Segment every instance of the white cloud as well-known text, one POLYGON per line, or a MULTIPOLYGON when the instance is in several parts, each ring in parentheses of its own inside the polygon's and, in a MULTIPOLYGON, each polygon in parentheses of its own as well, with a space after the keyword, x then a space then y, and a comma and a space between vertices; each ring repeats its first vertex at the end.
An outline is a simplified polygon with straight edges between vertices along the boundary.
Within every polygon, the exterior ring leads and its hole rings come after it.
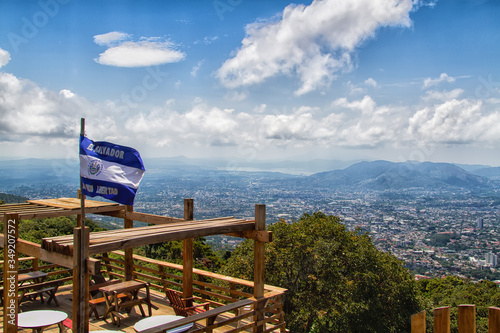
POLYGON ((179 62, 185 58, 185 53, 175 49, 175 45, 168 41, 162 41, 158 38, 142 38, 138 41, 132 41, 128 40, 131 36, 123 33, 115 32, 94 36, 94 41, 98 44, 108 46, 108 49, 102 53, 95 60, 98 64, 120 67, 141 67, 157 65, 168 63, 179 62))
POLYGON ((30 137, 45 137, 49 139, 62 139, 69 138, 75 135, 75 126, 78 122, 79 116, 91 111, 93 107, 80 98, 73 94, 73 98, 67 98, 68 90, 63 90, 60 94, 52 91, 41 88, 29 80, 22 80, 11 74, 0 72, 0 91, 2 91, 2 98, 0 98, 0 112, 2 116, 0 120, 0 141, 22 141, 30 137))
POLYGON ((94 38, 94 42, 99 45, 109 46, 114 44, 125 40, 130 38, 131 36, 128 34, 120 32, 114 31, 115 32, 110 32, 105 34, 95 35, 94 38))
POLYGON ((373 78, 369 78, 364 81, 365 85, 370 86, 374 88, 375 88, 379 85, 378 84, 373 78))
POLYGON ((204 60, 200 60, 202 61, 197 61, 199 62, 195 65, 191 71, 191 76, 196 77, 197 73, 203 64, 204 62, 204 60))
POLYGON ((78 136, 80 116, 87 118, 87 134, 93 139, 115 142, 137 148, 147 147, 157 156, 163 148, 170 155, 182 153, 187 148, 191 153, 195 148, 206 154, 213 149, 232 149, 232 153, 249 147, 263 149, 285 148, 322 149, 334 147, 352 148, 371 148, 413 147, 418 143, 437 146, 498 144, 500 137, 500 113, 497 100, 493 98, 484 101, 469 99, 456 99, 463 92, 459 89, 440 92, 427 91, 420 107, 393 105, 380 105, 370 96, 352 100, 345 98, 335 99, 328 108, 304 105, 292 110, 285 108, 276 109, 270 105, 262 104, 249 105, 251 112, 208 105, 200 97, 194 100, 192 106, 185 109, 178 109, 174 100, 168 100, 160 107, 145 109, 137 113, 122 105, 109 101, 103 104, 92 103, 66 89, 57 92, 41 88, 29 80, 22 80, 10 74, 0 72, 0 115, 0 142, 5 143, 18 142, 20 146, 38 146, 40 151, 50 146, 67 146, 72 153, 78 136))
POLYGON ((425 89, 438 84, 442 82, 446 82, 451 83, 455 82, 456 78, 448 76, 448 74, 444 73, 443 73, 437 78, 426 78, 423 83, 423 89, 425 89))
POLYGON ((68 89, 64 89, 60 91, 59 94, 60 95, 66 98, 71 98, 75 96, 75 94, 69 90, 68 89))
POLYGON ((0 48, 0 68, 8 64, 8 63, 11 59, 10 54, 9 52, 0 48))
POLYGON ((500 112, 496 111, 488 113, 484 110, 482 101, 476 100, 461 99, 461 100, 454 99, 432 106, 426 107, 416 112, 409 120, 409 131, 415 138, 429 142, 445 144, 465 144, 477 142, 496 141, 500 140, 500 112))
POLYGON ((449 91, 436 91, 432 90, 426 91, 426 95, 421 98, 425 101, 430 101, 435 100, 442 101, 446 101, 458 98, 459 96, 463 94, 464 90, 459 88, 449 91))
POLYGON ((334 74, 351 69, 351 54, 362 42, 373 36, 378 28, 386 26, 401 26, 408 27, 412 24, 409 15, 414 3, 410 0, 329 0, 321 1, 315 0, 310 6, 298 5, 290 5, 285 8, 280 19, 272 21, 260 22, 247 25, 246 34, 241 47, 233 58, 227 60, 215 74, 225 86, 231 88, 261 83, 271 77, 279 75, 298 76, 301 85, 294 93, 301 95, 328 84, 335 78, 334 74))

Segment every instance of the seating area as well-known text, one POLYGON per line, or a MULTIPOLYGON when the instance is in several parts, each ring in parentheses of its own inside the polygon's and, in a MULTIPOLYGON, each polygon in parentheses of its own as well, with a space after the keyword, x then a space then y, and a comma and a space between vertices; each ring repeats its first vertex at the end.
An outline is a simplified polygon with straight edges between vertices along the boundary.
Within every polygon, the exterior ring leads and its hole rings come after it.
MULTIPOLYGON (((265 206, 256 204, 256 220, 225 218, 199 221, 193 220, 193 199, 185 199, 184 219, 133 212, 132 207, 86 200, 87 213, 108 215, 124 219, 124 229, 111 232, 90 233, 82 228, 75 228, 74 235, 62 236, 44 239, 41 245, 17 239, 18 252, 29 256, 18 260, 32 260, 31 268, 23 268, 34 279, 30 284, 22 285, 18 273, 16 280, 20 292, 19 313, 47 313, 45 332, 55 330, 63 326, 75 332, 104 330, 151 333, 158 332, 231 332, 287 332, 284 320, 283 303, 284 289, 264 284, 264 244, 272 240, 272 233, 265 231, 265 206), (255 281, 248 281, 193 268, 193 237, 221 234, 253 239, 255 244, 255 281), (172 240, 182 240, 184 244, 183 266, 133 254, 133 247, 172 240), (140 221, 159 225, 134 229, 133 221, 140 221), (56 282, 52 282, 63 270, 69 275, 56 282), (45 273, 46 281, 35 280, 45 273), (48 297, 46 302, 41 302, 40 296, 48 297)), ((12 206, 2 205, 0 211, 12 212, 18 209, 21 213, 4 215, 4 221, 14 221, 13 226, 22 223, 22 218, 61 216, 78 213, 78 200, 70 198, 40 200, 12 206)), ((2 307, 3 325, 0 332, 18 332, 18 326, 13 324, 2 307)), ((7 233, 0 236, 0 245, 7 246, 7 233)), ((12 304, 12 296, 5 294, 4 302, 12 304)), ((27 314, 22 316, 27 326, 32 324, 25 319, 31 317, 27 314)), ((4 272, 4 279, 9 275, 4 272)))

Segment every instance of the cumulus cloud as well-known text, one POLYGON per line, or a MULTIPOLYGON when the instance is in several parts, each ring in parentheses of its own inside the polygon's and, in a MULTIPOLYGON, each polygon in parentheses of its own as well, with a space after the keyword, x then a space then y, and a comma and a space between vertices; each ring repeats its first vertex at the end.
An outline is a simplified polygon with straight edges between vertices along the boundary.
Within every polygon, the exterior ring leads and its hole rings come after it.
POLYGON ((497 100, 456 99, 463 93, 460 89, 449 91, 428 91, 422 99, 422 103, 419 107, 400 105, 380 105, 369 94, 357 99, 337 98, 327 108, 304 105, 291 110, 274 108, 266 104, 255 104, 250 112, 210 105, 199 98, 195 99, 191 107, 178 109, 174 100, 169 100, 161 106, 132 113, 118 101, 107 101, 103 104, 92 103, 67 89, 52 91, 40 87, 28 80, 20 79, 11 74, 0 73, 0 114, 0 142, 18 142, 22 146, 36 142, 41 146, 67 144, 72 152, 78 136, 80 116, 87 118, 87 134, 94 139, 116 142, 126 145, 165 149, 171 154, 180 153, 187 148, 205 152, 214 147, 239 150, 243 147, 259 147, 263 149, 274 147, 290 148, 303 147, 315 148, 322 147, 371 148, 402 146, 411 147, 418 142, 431 145, 474 144, 497 143, 500 139, 500 114, 497 100))
POLYGON ((0 68, 6 65, 11 59, 9 52, 0 48, 0 68))
POLYGON ((115 32, 110 32, 105 34, 95 35, 94 38, 94 42, 99 45, 109 46, 120 42, 130 38, 131 36, 128 34, 121 32, 113 31, 115 32))
POLYGON ((425 89, 438 84, 442 82, 445 82, 452 83, 456 81, 456 78, 448 76, 448 74, 444 73, 443 73, 437 78, 426 78, 423 83, 423 89, 425 89))
POLYGON ((301 86, 294 92, 298 95, 305 94, 330 83, 338 72, 350 70, 352 66, 351 56, 357 46, 374 35, 378 28, 386 26, 399 26, 408 27, 412 24, 408 14, 413 8, 412 0, 315 0, 310 6, 298 5, 288 5, 279 19, 253 23, 246 26, 246 37, 242 40, 242 45, 233 58, 226 60, 215 74, 226 87, 233 88, 260 83, 271 77, 279 75, 298 76, 301 86))
POLYGON ((364 81, 365 85, 370 86, 374 88, 375 88, 379 85, 378 84, 373 78, 369 78, 364 81))
POLYGON ((478 100, 461 99, 461 100, 454 99, 432 106, 426 107, 416 112, 409 120, 409 131, 415 138, 429 142, 445 144, 466 144, 481 141, 498 141, 500 138, 500 112, 497 111, 488 113, 484 110, 482 101, 478 100))
POLYGON ((432 90, 426 91, 426 94, 421 98, 425 101, 430 101, 435 100, 442 101, 446 101, 458 98, 459 96, 463 94, 464 90, 458 88, 450 91, 436 91, 432 90))
POLYGON ((0 141, 14 141, 23 140, 22 138, 31 136, 38 137, 57 138, 62 139, 74 136, 76 128, 75 114, 85 114, 79 112, 92 109, 90 105, 73 94, 72 98, 68 98, 70 91, 65 89, 59 93, 41 88, 29 80, 20 79, 11 74, 0 72, 0 90, 2 93, 2 98, 0 98, 0 112, 2 116, 0 120, 0 141))
POLYGON ((75 94, 69 90, 68 89, 64 89, 60 91, 59 94, 60 95, 66 98, 71 98, 75 96, 75 94))
POLYGON ((110 32, 110 33, 94 36, 94 41, 99 45, 108 46, 107 50, 100 54, 98 58, 94 59, 99 64, 118 67, 142 67, 151 66, 169 63, 178 62, 185 58, 185 53, 178 50, 172 42, 163 40, 159 38, 142 38, 138 41, 128 40, 132 37, 127 34, 119 32, 110 32))

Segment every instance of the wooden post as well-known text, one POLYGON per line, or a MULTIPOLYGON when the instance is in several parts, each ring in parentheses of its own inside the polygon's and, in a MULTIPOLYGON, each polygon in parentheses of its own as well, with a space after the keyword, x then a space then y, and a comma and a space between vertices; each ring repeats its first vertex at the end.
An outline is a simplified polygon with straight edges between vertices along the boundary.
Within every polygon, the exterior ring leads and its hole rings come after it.
MULTIPOLYGON (((264 319, 264 314, 262 310, 265 306, 265 302, 259 302, 264 296, 265 268, 265 243, 254 239, 254 296, 257 300, 255 307, 255 312, 254 321, 258 322, 264 319)), ((266 206, 258 203, 255 207, 255 231, 262 231, 266 229, 266 206)), ((259 325, 254 328, 254 332, 263 332, 265 328, 264 325, 259 325)))
POLYGON ((500 333, 500 308, 496 307, 489 307, 489 316, 488 333, 500 333))
POLYGON ((81 250, 82 244, 88 244, 89 238, 89 230, 88 226, 83 229, 77 226, 74 230, 74 248, 73 263, 73 308, 72 331, 76 333, 85 333, 89 332, 89 276, 87 266, 88 250, 88 246, 85 247, 83 251, 81 250))
POLYGON ((426 312, 425 310, 411 316, 411 333, 425 333, 426 331, 426 312))
POLYGON ((476 309, 475 305, 459 305, 458 310, 458 329, 459 333, 476 333, 476 309))
MULTIPOLYGON (((194 238, 188 238, 183 241, 183 298, 193 297, 193 256, 194 238)), ((184 199, 184 219, 190 221, 194 219, 194 201, 191 197, 187 199, 184 199)), ((192 302, 188 302, 187 306, 192 306, 192 302)))
POLYGON ((434 309, 434 333, 450 333, 450 307, 442 307, 434 309))
POLYGON ((8 333, 14 333, 18 331, 17 327, 18 305, 18 252, 17 248, 19 216, 18 214, 4 214, 4 255, 3 278, 4 289, 3 292, 3 332, 8 333))
MULTIPOLYGON (((133 264, 134 266, 133 257, 133 248, 127 248, 124 250, 125 256, 124 255, 125 276, 125 280, 131 280, 135 277, 133 275, 134 269, 133 264)), ((133 228, 133 220, 126 218, 124 218, 124 227, 125 229, 129 228, 133 228)), ((129 213, 133 212, 133 206, 126 205, 125 209, 126 213, 131 212, 129 213)))

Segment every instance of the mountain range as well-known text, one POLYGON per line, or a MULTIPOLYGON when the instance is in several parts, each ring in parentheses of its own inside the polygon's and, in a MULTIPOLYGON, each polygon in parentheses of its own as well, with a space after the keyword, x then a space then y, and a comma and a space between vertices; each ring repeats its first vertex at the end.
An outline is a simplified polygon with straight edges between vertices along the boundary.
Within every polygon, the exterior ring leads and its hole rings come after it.
POLYGON ((397 163, 386 161, 374 161, 370 162, 359 162, 344 169, 318 173, 308 177, 307 181, 319 187, 326 186, 336 186, 375 190, 398 190, 416 188, 436 190, 440 189, 444 190, 463 189, 469 190, 478 189, 491 189, 498 188, 500 183, 496 180, 500 173, 500 168, 482 168, 472 171, 467 171, 455 164, 424 162, 420 163, 412 162, 405 162, 397 163))
MULTIPOLYGON (((279 169, 292 169, 296 171, 326 168, 348 162, 332 160, 313 160, 306 162, 283 161, 275 164, 271 162, 258 162, 234 164, 223 161, 196 160, 183 157, 145 160, 147 170, 143 182, 154 181, 160 178, 169 179, 189 176, 193 178, 212 177, 229 176, 250 178, 256 177, 274 180, 273 185, 314 186, 320 188, 347 188, 361 190, 400 190, 409 189, 452 190, 456 189, 469 190, 500 190, 500 167, 458 165, 449 163, 415 162, 365 161, 352 163, 347 167, 305 175, 298 175, 294 172, 288 173, 275 171, 279 169)), ((0 191, 15 186, 54 183, 78 185, 78 161, 69 163, 66 161, 29 159, 13 161, 0 161, 0 191)))

